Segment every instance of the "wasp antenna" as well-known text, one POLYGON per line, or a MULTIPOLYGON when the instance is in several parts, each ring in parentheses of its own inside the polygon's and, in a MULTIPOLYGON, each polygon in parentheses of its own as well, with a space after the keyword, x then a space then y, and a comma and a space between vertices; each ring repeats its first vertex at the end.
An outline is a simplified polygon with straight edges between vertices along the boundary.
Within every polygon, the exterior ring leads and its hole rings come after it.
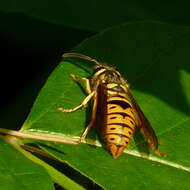
POLYGON ((78 53, 65 53, 65 55, 64 53, 62 57, 64 58, 71 57, 78 58, 89 61, 95 63, 95 64, 100 66, 101 65, 97 60, 85 55, 78 53))

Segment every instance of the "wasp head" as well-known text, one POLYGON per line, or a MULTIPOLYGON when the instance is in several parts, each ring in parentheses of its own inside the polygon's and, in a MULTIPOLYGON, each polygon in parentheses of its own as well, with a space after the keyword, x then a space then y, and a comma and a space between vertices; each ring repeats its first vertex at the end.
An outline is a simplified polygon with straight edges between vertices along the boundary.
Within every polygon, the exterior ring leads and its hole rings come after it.
POLYGON ((104 83, 121 83, 121 76, 120 74, 115 68, 103 65, 100 65, 96 66, 96 67, 94 71, 93 78, 94 81, 100 81, 104 83))

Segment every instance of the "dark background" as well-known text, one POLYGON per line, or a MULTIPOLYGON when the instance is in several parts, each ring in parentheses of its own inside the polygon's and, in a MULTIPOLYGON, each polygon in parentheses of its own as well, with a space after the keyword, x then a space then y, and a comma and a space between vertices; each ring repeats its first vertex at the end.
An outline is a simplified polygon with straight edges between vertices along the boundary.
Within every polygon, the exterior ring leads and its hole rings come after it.
POLYGON ((1 63, 1 73, 0 77, 1 87, 1 96, 0 123, 2 128, 8 128, 17 129, 21 127, 30 110, 31 107, 39 91, 45 82, 48 76, 54 69, 61 59, 61 55, 65 52, 67 52, 73 47, 87 37, 94 33, 72 28, 67 28, 50 24, 18 14, 0 14, 1 21, 0 28, 0 41, 1 63))
MULTIPOLYGON (((43 1, 35 2, 35 0, 26 2, 21 0, 15 1, 8 1, 0 4, 0 72, 1 95, 0 104, 0 128, 19 129, 25 120, 39 91, 43 86, 49 75, 57 65, 61 59, 62 54, 69 51, 85 39, 109 27, 126 22, 132 22, 138 20, 155 20, 172 23, 173 24, 189 26, 190 20, 189 1, 153 1, 147 0, 143 2, 139 0, 119 1, 98 0, 93 3, 87 0, 81 1, 58 1, 43 1)), ((72 168, 63 168, 68 171, 72 168)), ((79 176, 78 172, 74 175, 79 176)), ((91 185, 89 189, 93 189, 91 185)), ((85 179, 80 180, 85 182, 85 179)), ((98 189, 96 185, 95 189, 98 189)))

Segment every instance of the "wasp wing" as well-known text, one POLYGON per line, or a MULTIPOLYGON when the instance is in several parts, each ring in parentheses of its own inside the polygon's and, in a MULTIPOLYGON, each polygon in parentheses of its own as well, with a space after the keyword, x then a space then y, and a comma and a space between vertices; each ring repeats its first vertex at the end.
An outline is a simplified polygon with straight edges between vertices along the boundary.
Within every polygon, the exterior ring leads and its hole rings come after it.
POLYGON ((129 90, 128 91, 127 93, 131 101, 136 112, 137 112, 138 122, 137 126, 138 126, 146 139, 149 146, 152 151, 161 156, 164 156, 164 154, 159 152, 158 149, 158 140, 154 131, 150 123, 144 114, 139 106, 136 102, 133 96, 129 90))

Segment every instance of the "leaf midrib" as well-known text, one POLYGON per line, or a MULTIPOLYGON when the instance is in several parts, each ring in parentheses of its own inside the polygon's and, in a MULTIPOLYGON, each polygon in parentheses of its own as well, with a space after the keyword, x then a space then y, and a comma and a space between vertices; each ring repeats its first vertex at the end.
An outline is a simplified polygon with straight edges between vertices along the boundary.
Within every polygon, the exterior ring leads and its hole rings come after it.
MULTIPOLYGON (((151 155, 147 156, 148 155, 143 155, 137 151, 135 150, 125 150, 124 153, 129 154, 129 155, 145 159, 151 161, 159 163, 163 165, 169 166, 174 168, 189 172, 190 172, 190 167, 182 166, 184 165, 179 164, 169 161, 161 159, 157 157, 151 155)), ((98 147, 102 147, 102 145, 98 140, 86 139, 86 140, 82 142, 82 143, 95 146, 98 147)), ((67 139, 72 141, 73 139, 80 138, 79 136, 67 136, 67 139)), ((33 133, 35 134, 34 130, 33 133)), ((58 159, 60 159, 59 157, 58 159)))

